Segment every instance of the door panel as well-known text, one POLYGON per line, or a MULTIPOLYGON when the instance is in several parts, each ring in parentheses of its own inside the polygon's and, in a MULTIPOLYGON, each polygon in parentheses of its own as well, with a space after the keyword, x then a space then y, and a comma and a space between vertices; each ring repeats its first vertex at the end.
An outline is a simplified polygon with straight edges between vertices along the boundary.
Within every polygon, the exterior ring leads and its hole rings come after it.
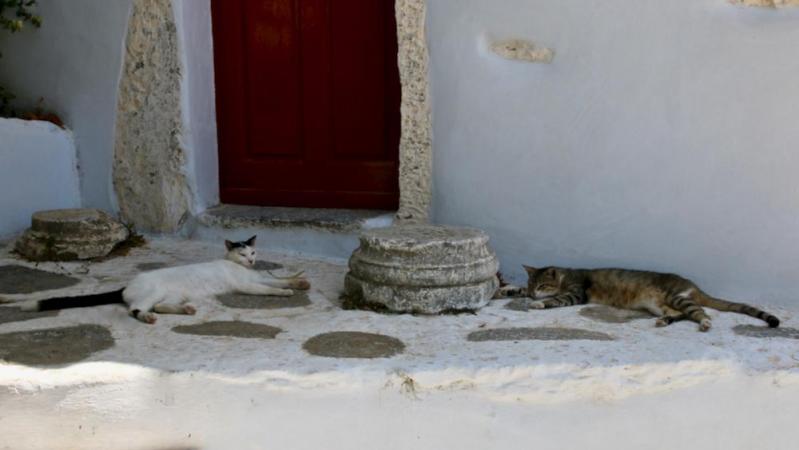
POLYGON ((262 205, 349 208, 396 208, 398 201, 398 152, 400 128, 400 87, 397 63, 396 27, 393 0, 212 0, 215 51, 217 114, 219 133, 221 190, 222 202, 262 205))

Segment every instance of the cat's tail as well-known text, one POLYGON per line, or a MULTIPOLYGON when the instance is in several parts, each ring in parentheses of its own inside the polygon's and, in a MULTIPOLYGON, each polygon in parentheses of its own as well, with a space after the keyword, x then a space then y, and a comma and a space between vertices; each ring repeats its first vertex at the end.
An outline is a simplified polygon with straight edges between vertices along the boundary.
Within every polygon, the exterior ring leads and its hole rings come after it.
POLYGON ((124 303, 122 293, 124 289, 117 289, 119 290, 102 293, 69 297, 58 297, 41 300, 24 306, 23 309, 27 311, 42 311, 95 306, 109 304, 124 303))
POLYGON ((752 317, 760 319, 766 322, 770 328, 777 328, 781 322, 776 316, 759 309, 746 304, 733 302, 704 295, 701 299, 700 304, 721 311, 733 312, 748 315, 752 317))

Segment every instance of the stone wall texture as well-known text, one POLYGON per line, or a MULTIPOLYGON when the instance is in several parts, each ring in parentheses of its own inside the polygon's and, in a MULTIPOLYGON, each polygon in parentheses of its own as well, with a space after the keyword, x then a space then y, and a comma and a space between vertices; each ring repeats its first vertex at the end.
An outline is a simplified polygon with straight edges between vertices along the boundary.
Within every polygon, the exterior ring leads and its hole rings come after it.
POLYGON ((401 122, 402 131, 400 145, 400 205, 397 217, 400 222, 427 222, 432 198, 432 131, 428 85, 428 52, 425 35, 426 0, 396 0, 396 9, 399 50, 398 59, 400 75, 402 85, 401 122))
POLYGON ((176 232, 190 215, 190 190, 184 172, 186 153, 180 142, 182 126, 180 94, 181 72, 177 32, 171 0, 134 0, 126 42, 125 57, 118 100, 113 171, 113 179, 122 219, 140 230, 154 232, 176 232))
POLYGON ((496 54, 507 59, 527 62, 540 63, 550 63, 555 55, 552 49, 541 46, 529 41, 521 39, 512 39, 510 40, 499 41, 491 44, 491 50, 496 54))

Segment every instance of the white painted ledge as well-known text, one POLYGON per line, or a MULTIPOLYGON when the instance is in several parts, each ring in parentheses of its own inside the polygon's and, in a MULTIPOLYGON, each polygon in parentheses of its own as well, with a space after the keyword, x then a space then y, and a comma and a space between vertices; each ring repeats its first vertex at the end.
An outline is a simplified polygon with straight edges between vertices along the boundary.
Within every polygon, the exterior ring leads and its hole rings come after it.
POLYGON ((79 180, 76 159, 76 151, 72 133, 47 122, 0 118, 0 238, 8 237, 25 229, 30 225, 30 218, 32 213, 39 210, 80 207, 79 180))

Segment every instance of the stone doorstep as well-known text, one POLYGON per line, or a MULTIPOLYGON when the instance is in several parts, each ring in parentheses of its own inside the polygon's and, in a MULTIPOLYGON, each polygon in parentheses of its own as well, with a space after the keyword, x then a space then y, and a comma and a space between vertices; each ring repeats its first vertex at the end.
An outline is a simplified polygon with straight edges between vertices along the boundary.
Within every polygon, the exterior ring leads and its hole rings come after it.
POLYGON ((262 228, 303 228, 345 233, 358 232, 364 229, 387 227, 392 224, 394 213, 390 211, 374 210, 334 209, 310 208, 268 207, 233 205, 219 205, 206 211, 197 218, 198 224, 215 227, 232 228, 246 228, 251 227, 262 228))
POLYGON ((216 241, 221 239, 242 240, 254 235, 259 236, 255 246, 265 250, 342 259, 347 259, 358 246, 358 236, 364 230, 392 226, 395 213, 390 211, 376 210, 330 209, 246 206, 240 205, 219 205, 208 210, 194 218, 186 228, 186 235, 193 240, 216 241))

